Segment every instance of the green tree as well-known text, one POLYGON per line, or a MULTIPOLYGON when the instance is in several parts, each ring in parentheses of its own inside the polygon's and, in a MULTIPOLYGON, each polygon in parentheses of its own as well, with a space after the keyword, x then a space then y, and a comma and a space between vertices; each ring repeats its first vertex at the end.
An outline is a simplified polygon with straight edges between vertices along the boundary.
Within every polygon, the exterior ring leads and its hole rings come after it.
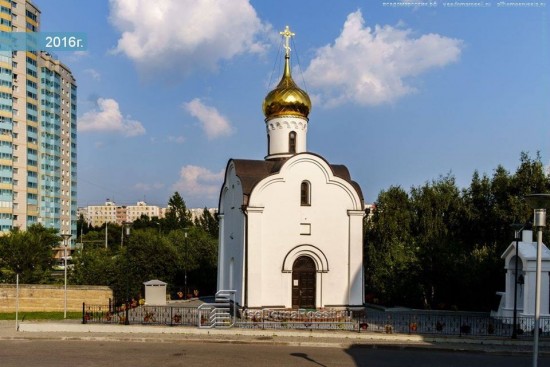
POLYGON ((386 304, 397 304, 418 305, 421 298, 421 290, 418 285, 418 273, 419 269, 417 255, 417 250, 411 232, 413 216, 409 195, 400 187, 391 187, 386 191, 382 191, 378 197, 375 210, 371 219, 366 221, 365 246, 365 278, 370 302, 380 302, 386 304))
POLYGON ((461 309, 482 310, 494 309, 494 293, 503 289, 504 271, 501 255, 513 240, 513 233, 509 225, 515 222, 524 223, 532 218, 532 210, 527 207, 523 196, 533 193, 550 191, 550 182, 539 155, 532 159, 527 153, 521 153, 519 165, 513 175, 500 164, 490 176, 474 172, 470 186, 459 191, 452 176, 445 176, 421 186, 412 188, 409 194, 399 188, 393 187, 379 195, 377 207, 372 220, 367 221, 365 239, 365 258, 367 292, 372 291, 386 304, 399 304, 416 307, 418 303, 412 292, 423 294, 423 306, 433 308, 450 308, 455 306, 461 309))
MULTIPOLYGON (((14 274, 18 273, 20 276, 20 282, 29 284, 42 283, 49 281, 49 277, 53 263, 53 248, 60 245, 61 239, 57 234, 55 229, 46 228, 39 224, 29 226, 28 231, 23 231, 16 229, 10 231, 7 235, 0 237, 0 258, 3 266, 9 270, 14 274)), ((8 280, 13 281, 16 277, 12 275, 8 280)))
POLYGON ((205 207, 200 217, 195 218, 195 225, 201 228, 213 238, 217 240, 219 232, 219 223, 215 215, 212 215, 209 210, 205 207))
POLYGON ((129 238, 125 239, 124 246, 120 252, 116 257, 115 266, 118 270, 118 275, 113 286, 117 299, 124 299, 127 294, 131 297, 136 297, 142 290, 143 282, 154 279, 158 279, 168 283, 169 286, 174 284, 174 277, 178 268, 180 255, 174 245, 164 236, 160 236, 156 230, 152 229, 132 230, 129 238))
POLYGON ((77 221, 77 231, 78 235, 88 233, 88 232, 90 229, 89 225, 85 219, 83 214, 80 214, 80 215, 77 221))
POLYGON ((117 268, 116 255, 110 250, 103 247, 88 247, 73 256, 74 267, 70 274, 71 283, 83 285, 101 285, 112 286, 115 282, 120 273, 117 268))
POLYGON ((182 229, 190 227, 194 224, 191 219, 191 214, 187 208, 185 202, 179 193, 175 192, 169 199, 168 204, 166 215, 162 225, 163 229, 168 231, 176 229, 182 229))
POLYGON ((463 208, 460 193, 455 183, 454 177, 447 175, 437 180, 420 187, 413 187, 411 191, 411 200, 414 216, 412 233, 416 240, 419 260, 422 265, 421 282, 423 289, 424 307, 434 308, 447 307, 449 302, 454 302, 453 296, 456 288, 453 288, 457 266, 456 260, 460 253, 461 245, 459 234, 460 228, 460 219, 463 214, 463 208))
POLYGON ((199 227, 192 227, 185 230, 179 230, 171 231, 168 236, 169 240, 177 249, 179 256, 179 265, 175 283, 179 288, 183 289, 186 276, 188 290, 192 289, 199 289, 202 294, 214 292, 216 288, 217 272, 217 250, 218 252, 217 240, 213 238, 205 231, 199 227))

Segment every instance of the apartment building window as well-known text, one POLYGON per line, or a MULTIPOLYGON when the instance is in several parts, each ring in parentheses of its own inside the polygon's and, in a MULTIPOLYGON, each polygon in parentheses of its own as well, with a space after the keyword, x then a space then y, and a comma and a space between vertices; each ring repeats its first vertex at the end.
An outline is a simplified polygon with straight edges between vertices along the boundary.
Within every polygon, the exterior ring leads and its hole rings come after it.
POLYGON ((37 15, 30 11, 31 10, 26 10, 26 16, 32 20, 35 21, 37 21, 37 15))

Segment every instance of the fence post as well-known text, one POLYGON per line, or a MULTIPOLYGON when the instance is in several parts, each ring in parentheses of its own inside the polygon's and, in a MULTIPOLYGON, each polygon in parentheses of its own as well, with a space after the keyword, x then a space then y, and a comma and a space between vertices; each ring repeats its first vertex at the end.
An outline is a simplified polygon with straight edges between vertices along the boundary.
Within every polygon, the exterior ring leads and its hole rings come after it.
POLYGON ((85 304, 83 301, 82 306, 82 324, 86 324, 87 322, 85 315, 85 304))
POLYGON ((124 325, 129 325, 129 303, 127 299, 125 306, 125 320, 124 325))

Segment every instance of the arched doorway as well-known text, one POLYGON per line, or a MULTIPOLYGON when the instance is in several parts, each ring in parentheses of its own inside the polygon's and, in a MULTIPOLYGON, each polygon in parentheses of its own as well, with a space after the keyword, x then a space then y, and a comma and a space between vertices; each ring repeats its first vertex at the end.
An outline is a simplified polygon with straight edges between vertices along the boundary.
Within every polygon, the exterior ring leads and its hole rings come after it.
POLYGON ((307 256, 299 256, 294 262, 292 270, 292 308, 315 308, 316 290, 316 268, 314 260, 307 256))

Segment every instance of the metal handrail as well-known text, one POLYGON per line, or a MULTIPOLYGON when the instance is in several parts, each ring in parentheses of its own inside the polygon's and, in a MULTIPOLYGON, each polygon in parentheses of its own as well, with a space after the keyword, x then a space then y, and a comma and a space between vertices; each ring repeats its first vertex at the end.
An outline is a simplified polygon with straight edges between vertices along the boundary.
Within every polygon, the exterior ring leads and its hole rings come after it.
POLYGON ((233 308, 235 303, 235 290, 221 290, 216 293, 214 303, 203 303, 198 308, 198 328, 229 328, 234 326, 236 322, 236 313, 233 308), (202 314, 207 311, 206 315, 202 314), (227 323, 228 319, 231 322, 227 323))

